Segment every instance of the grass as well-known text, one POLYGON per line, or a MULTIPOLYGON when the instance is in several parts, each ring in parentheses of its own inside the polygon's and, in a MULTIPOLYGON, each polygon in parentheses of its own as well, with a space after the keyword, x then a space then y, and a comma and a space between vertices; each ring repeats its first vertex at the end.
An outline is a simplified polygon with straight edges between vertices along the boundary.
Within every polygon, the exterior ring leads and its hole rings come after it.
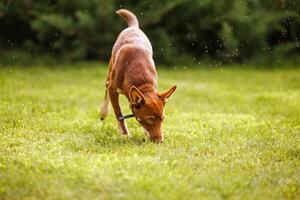
MULTIPOLYGON (((176 68, 159 70, 159 91, 168 89, 172 84, 178 84, 178 89, 166 105, 166 117, 163 127, 165 134, 165 143, 158 145, 146 140, 143 131, 133 118, 127 121, 133 138, 129 139, 121 137, 117 131, 116 124, 112 111, 104 123, 98 121, 98 110, 103 99, 106 65, 86 64, 62 67, 0 67, 0 199, 180 199, 300 199, 300 69, 262 70, 236 68, 222 69, 202 69, 176 68)), ((128 103, 123 97, 122 104, 125 115, 129 113, 128 103)))

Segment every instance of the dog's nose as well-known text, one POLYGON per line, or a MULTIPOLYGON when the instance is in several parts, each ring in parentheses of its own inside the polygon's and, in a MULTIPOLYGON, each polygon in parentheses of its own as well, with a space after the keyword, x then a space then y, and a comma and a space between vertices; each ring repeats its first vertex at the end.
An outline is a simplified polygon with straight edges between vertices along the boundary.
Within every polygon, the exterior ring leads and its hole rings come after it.
POLYGON ((165 138, 161 135, 157 136, 154 136, 150 138, 151 140, 152 141, 156 143, 163 143, 164 139, 165 138))

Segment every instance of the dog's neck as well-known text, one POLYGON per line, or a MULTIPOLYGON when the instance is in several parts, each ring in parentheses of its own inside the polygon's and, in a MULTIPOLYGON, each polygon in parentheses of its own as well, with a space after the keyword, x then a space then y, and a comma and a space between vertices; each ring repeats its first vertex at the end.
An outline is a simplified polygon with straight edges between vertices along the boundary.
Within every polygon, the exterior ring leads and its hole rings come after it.
POLYGON ((137 87, 137 89, 138 89, 143 93, 141 94, 147 95, 148 93, 152 93, 156 92, 156 86, 152 84, 146 83, 148 84, 144 84, 137 87))

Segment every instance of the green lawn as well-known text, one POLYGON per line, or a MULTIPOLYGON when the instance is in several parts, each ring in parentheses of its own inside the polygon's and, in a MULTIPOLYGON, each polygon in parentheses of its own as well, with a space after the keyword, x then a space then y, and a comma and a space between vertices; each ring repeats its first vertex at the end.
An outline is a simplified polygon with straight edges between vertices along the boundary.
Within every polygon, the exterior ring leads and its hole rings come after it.
MULTIPOLYGON (((168 89, 174 83, 179 87, 166 106, 166 117, 163 126, 166 141, 162 144, 155 144, 146 140, 142 129, 133 118, 127 121, 133 138, 123 138, 118 134, 115 120, 111 111, 104 124, 98 118, 98 111, 104 95, 104 85, 107 68, 103 65, 85 63, 66 67, 0 67, 0 199, 160 199, 300 199, 300 69, 262 70, 234 68, 226 69, 194 69, 186 68, 159 69, 159 91, 168 89)), ((125 115, 130 113, 127 101, 123 97, 122 105, 125 115)))

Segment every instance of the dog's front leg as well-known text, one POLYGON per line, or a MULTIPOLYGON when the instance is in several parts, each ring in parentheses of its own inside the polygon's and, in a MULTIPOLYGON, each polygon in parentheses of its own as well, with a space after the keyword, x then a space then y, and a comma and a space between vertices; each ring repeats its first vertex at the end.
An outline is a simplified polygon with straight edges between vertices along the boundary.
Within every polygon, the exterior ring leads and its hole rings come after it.
POLYGON ((121 109, 119 103, 119 94, 115 92, 112 88, 109 88, 109 94, 110 100, 115 114, 116 120, 117 118, 119 130, 122 135, 125 135, 129 136, 129 132, 125 121, 123 120, 119 120, 119 117, 122 117, 122 114, 121 109))

